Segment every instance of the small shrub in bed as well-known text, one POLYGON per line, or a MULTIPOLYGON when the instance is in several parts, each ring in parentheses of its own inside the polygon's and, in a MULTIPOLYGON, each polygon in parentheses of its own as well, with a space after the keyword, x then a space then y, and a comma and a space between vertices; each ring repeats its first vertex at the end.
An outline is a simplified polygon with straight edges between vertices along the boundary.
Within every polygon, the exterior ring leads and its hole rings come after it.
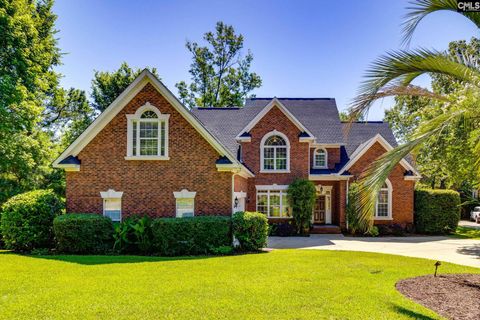
POLYGON ((61 252, 79 254, 93 254, 104 253, 112 248, 113 238, 113 224, 110 218, 97 214, 65 214, 55 218, 53 225, 57 249, 61 252))
POLYGON ((132 215, 122 220, 122 222, 115 224, 114 239, 114 245, 113 247, 114 251, 123 253, 144 254, 151 254, 152 250, 152 233, 151 229, 152 219, 146 215, 143 216, 139 215, 132 215))
POLYGON ((23 251, 27 252, 39 248, 49 248, 53 246, 53 221, 56 216, 62 213, 64 206, 63 201, 51 190, 36 190, 14 196, 2 205, 1 231, 5 247, 17 251, 23 251))
POLYGON ((226 247, 231 247, 232 240, 231 223, 231 218, 222 216, 199 216, 195 217, 175 218, 162 218, 154 219, 151 226, 153 251, 156 254, 167 256, 192 255, 217 254, 224 254, 229 251, 226 247))
POLYGON ((417 189, 415 192, 415 227, 417 232, 431 234, 443 234, 453 232, 457 227, 460 217, 460 197, 458 192, 452 190, 436 189, 417 189))
POLYGON ((239 249, 243 251, 257 251, 266 246, 268 235, 268 220, 264 214, 257 212, 236 212, 233 216, 232 221, 232 225, 234 237, 239 241, 239 249))

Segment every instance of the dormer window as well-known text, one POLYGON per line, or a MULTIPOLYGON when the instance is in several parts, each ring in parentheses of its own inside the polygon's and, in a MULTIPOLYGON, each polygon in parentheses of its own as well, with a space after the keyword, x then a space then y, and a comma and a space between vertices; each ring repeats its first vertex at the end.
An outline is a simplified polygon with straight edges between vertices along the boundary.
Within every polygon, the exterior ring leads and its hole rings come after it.
POLYGON ((169 115, 165 114, 161 114, 159 110, 147 102, 148 103, 138 109, 134 115, 127 115, 128 124, 127 153, 127 160, 168 160, 168 123, 169 115))
POLYGON ((328 165, 327 158, 327 151, 323 148, 316 148, 314 152, 314 156, 313 167, 316 168, 327 168, 327 163, 328 165))
POLYGON ((289 150, 290 148, 288 139, 285 135, 277 131, 273 131, 263 137, 261 144, 261 172, 288 172, 289 168, 289 150))

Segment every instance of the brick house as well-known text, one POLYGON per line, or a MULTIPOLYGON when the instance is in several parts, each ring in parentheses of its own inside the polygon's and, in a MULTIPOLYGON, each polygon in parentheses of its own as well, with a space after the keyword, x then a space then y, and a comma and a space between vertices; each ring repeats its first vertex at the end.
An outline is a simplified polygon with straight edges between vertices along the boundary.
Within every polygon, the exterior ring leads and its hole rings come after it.
MULTIPOLYGON (((59 157, 52 165, 66 171, 67 212, 85 212, 103 214, 117 221, 130 214, 145 214, 161 217, 182 217, 194 215, 230 215, 236 211, 246 210, 263 212, 273 221, 289 219, 291 212, 286 199, 286 188, 296 178, 307 178, 315 183, 318 195, 312 218, 313 224, 330 224, 345 227, 345 210, 349 183, 358 178, 372 161, 397 144, 389 126, 382 122, 364 122, 347 125, 340 121, 335 100, 330 98, 248 98, 244 107, 222 109, 200 108, 189 110, 151 73, 145 69, 137 78, 59 157)), ((415 182, 420 176, 407 160, 403 160, 392 172, 379 194, 375 215, 375 223, 392 223, 405 224, 413 222, 413 194, 415 182)))

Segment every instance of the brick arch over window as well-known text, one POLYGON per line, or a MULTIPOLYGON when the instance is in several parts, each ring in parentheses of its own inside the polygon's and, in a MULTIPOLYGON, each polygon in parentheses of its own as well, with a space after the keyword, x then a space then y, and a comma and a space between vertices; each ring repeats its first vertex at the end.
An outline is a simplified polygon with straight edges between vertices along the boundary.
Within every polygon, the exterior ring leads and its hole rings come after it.
POLYGON ((290 143, 288 137, 284 134, 276 130, 274 130, 266 134, 265 134, 261 141, 260 146, 261 161, 260 162, 260 172, 289 172, 290 168, 290 143))

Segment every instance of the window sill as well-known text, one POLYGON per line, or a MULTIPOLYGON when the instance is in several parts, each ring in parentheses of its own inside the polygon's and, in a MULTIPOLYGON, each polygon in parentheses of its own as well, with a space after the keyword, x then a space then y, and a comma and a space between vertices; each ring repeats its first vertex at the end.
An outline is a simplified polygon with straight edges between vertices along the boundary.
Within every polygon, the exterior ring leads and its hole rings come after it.
POLYGON ((293 217, 273 217, 267 216, 268 219, 286 219, 290 220, 288 219, 293 219, 293 217))
POLYGON ((322 167, 316 166, 311 167, 314 169, 328 169, 328 167, 326 166, 320 166, 322 167))
POLYGON ((171 159, 167 156, 127 156, 123 159, 128 160, 144 160, 148 161, 153 160, 167 160, 171 159))
POLYGON ((393 218, 391 217, 376 217, 375 215, 374 220, 381 220, 386 221, 393 220, 393 218))
POLYGON ((290 173, 290 170, 260 170, 260 173, 290 173))

